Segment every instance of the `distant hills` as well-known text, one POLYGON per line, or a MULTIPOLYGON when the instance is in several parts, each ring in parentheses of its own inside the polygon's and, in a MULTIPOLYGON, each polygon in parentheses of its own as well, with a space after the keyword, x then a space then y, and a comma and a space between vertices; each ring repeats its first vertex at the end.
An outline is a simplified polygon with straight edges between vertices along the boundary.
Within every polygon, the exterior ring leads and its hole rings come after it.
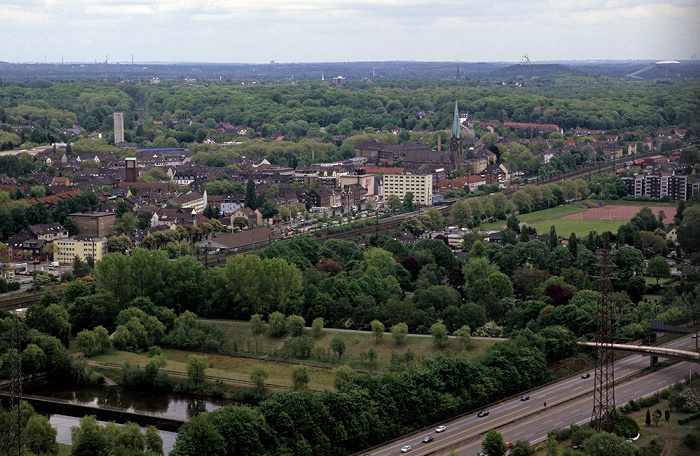
POLYGON ((554 73, 584 73, 584 71, 561 64, 517 64, 494 70, 486 76, 491 79, 498 79, 509 80, 521 76, 526 78, 539 77, 545 77, 554 73))
POLYGON ((56 64, 0 62, 0 79, 7 81, 19 81, 87 79, 120 81, 125 80, 149 80, 154 77, 163 80, 201 79, 240 81, 266 81, 289 82, 305 80, 329 80, 340 75, 347 80, 372 79, 386 80, 427 79, 467 79, 512 80, 519 76, 543 78, 553 73, 596 74, 603 76, 646 80, 657 79, 671 80, 700 78, 700 61, 691 60, 674 63, 649 61, 578 61, 517 64, 506 62, 427 62, 405 61, 360 62, 291 63, 247 64, 205 63, 77 63, 56 64))

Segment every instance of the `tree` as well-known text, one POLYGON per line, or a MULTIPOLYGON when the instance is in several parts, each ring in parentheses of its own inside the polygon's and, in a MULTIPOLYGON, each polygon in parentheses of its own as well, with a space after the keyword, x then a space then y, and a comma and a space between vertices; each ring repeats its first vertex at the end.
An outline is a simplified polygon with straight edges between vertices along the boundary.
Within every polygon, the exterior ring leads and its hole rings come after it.
POLYGON ((652 419, 654 423, 655 426, 658 426, 658 422, 659 422, 662 416, 662 413, 660 409, 658 409, 653 412, 652 419))
POLYGON ((457 338, 462 345, 464 349, 468 349, 473 348, 474 342, 471 336, 471 331, 469 325, 464 325, 453 333, 457 338))
POLYGON ((622 284, 626 284, 633 276, 642 276, 644 265, 644 255, 638 250, 629 246, 622 246, 612 251, 611 259, 616 267, 615 271, 615 275, 621 280, 622 284))
POLYGON ((291 378, 292 376, 292 390, 299 390, 308 389, 309 377, 308 367, 304 365, 297 365, 292 367, 291 378))
POLYGON ((151 452, 157 455, 163 455, 163 440, 155 426, 150 425, 146 427, 145 436, 145 448, 147 452, 151 452))
POLYGON ((233 220, 232 224, 235 230, 236 229, 242 230, 245 228, 251 225, 250 224, 249 220, 245 217, 241 216, 235 216, 233 220))
POLYGON ((394 338, 397 344, 402 344, 404 341, 408 333, 408 326, 405 322, 401 322, 392 326, 390 330, 393 338, 394 338))
POLYGON ((392 212, 395 212, 397 207, 401 206, 401 198, 397 195, 389 195, 387 201, 386 199, 386 203, 390 208, 392 212))
POLYGON ((126 212, 128 213, 123 214, 120 218, 116 219, 114 225, 114 230, 118 232, 126 232, 135 230, 137 225, 137 220, 131 212, 126 212))
POLYGON ((43 454, 50 455, 54 455, 58 454, 59 448, 56 440, 57 430, 52 427, 47 417, 39 414, 33 414, 29 419, 23 431, 23 439, 27 444, 28 448, 34 453, 39 456, 43 454))
POLYGON ((491 456, 505 456, 507 449, 503 438, 501 433, 497 431, 493 430, 489 430, 482 441, 482 452, 491 456))
POLYGON ((54 261, 56 256, 56 255, 60 253, 60 249, 56 243, 52 242, 50 242, 45 245, 42 249, 42 253, 46 258, 51 260, 54 261))
POLYGON ((651 414, 649 409, 647 409, 646 415, 645 422, 647 426, 651 425, 651 414))
POLYGON ((137 218, 137 227, 140 231, 150 227, 153 214, 152 212, 146 210, 142 210, 144 211, 139 212, 137 218))
POLYGON ((278 208, 272 203, 268 201, 262 205, 261 210, 261 214, 264 219, 270 219, 275 217, 279 212, 278 208))
POLYGON ((558 456, 559 454, 559 446, 558 442, 556 438, 553 434, 550 434, 547 439, 546 444, 546 456, 558 456))
POLYGON ((434 231, 442 228, 444 221, 444 217, 441 212, 431 206, 425 213, 427 217, 428 222, 427 224, 427 228, 434 231))
POLYGON ((430 328, 430 332, 433 338, 434 343, 438 346, 442 348, 447 344, 449 340, 446 327, 443 323, 434 323, 430 328))
POLYGON ((339 358, 342 358, 342 356, 346 349, 346 345, 344 339, 337 335, 332 338, 330 342, 330 349, 337 353, 339 358))
POLYGON ((336 389, 340 389, 348 383, 352 377, 356 375, 356 373, 349 365, 343 365, 333 370, 333 377, 334 385, 336 389))
POLYGON ((656 279, 656 283, 658 286, 660 278, 671 278, 670 266, 667 260, 661 256, 657 256, 647 261, 646 274, 656 279))
POLYGON ((379 342, 382 338, 385 328, 384 324, 381 321, 377 320, 373 320, 370 324, 371 330, 373 335, 375 339, 375 343, 379 343, 379 342))
POLYGON ((305 327, 305 321, 303 317, 296 315, 291 315, 287 317, 286 326, 286 330, 292 334, 292 336, 297 337, 303 335, 305 327))
POLYGON ((198 384, 203 382, 205 378, 205 371, 208 365, 208 361, 205 356, 195 355, 190 355, 187 362, 186 367, 186 371, 188 376, 194 383, 198 384))
POLYGON ((46 357, 42 349, 37 344, 29 343, 21 353, 21 360, 22 370, 26 373, 34 374, 43 370, 46 364, 46 357))
POLYGON ((113 253, 117 252, 124 254, 132 248, 132 242, 127 236, 121 235, 123 236, 114 236, 107 239, 107 248, 108 252, 113 253))
POLYGON ((634 445, 630 445, 625 439, 616 435, 604 432, 594 434, 583 442, 582 446, 585 448, 586 454, 590 456, 632 456, 636 453, 636 448, 634 445))
POLYGON ((568 247, 569 251, 574 259, 576 259, 578 254, 578 241, 575 233, 572 232, 568 240, 568 247))
POLYGON ((250 375, 251 382, 255 384, 259 392, 263 392, 265 388, 265 381, 269 376, 269 372, 261 365, 257 365, 252 368, 250 375))
POLYGON ((700 252, 700 204, 695 204, 694 206, 688 207, 683 211, 682 217, 682 224, 677 228, 678 242, 682 250, 688 253, 700 252))
POLYGON ((323 317, 318 317, 312 321, 312 324, 311 329, 313 337, 317 339, 320 338, 323 333, 324 324, 324 320, 323 317))
POLYGON ((79 332, 76 337, 75 344, 78 350, 83 352, 86 357, 91 357, 96 353, 98 348, 97 344, 97 340, 93 331, 86 329, 79 332))
POLYGON ((414 206, 413 202, 414 196, 412 192, 407 192, 404 196, 403 200, 402 201, 402 210, 405 212, 409 212, 414 210, 414 206))
POLYGON ((255 190, 256 192, 255 184, 252 177, 248 179, 246 187, 244 202, 245 207, 251 208, 253 210, 257 209, 256 200, 256 195, 255 190))
POLYGON ((250 317, 251 332, 254 334, 259 334, 263 332, 265 328, 265 325, 261 315, 259 314, 255 314, 250 317))
POLYGON ((405 218, 401 224, 401 230, 410 232, 412 234, 417 237, 423 233, 426 229, 426 228, 422 221, 417 217, 410 216, 405 218))
POLYGON ((268 335, 271 337, 278 337, 286 333, 286 320, 284 316, 281 312, 273 312, 268 319, 268 335))
POLYGON ((457 200, 452 206, 450 210, 450 218, 452 222, 457 224, 461 226, 467 224, 472 218, 472 214, 471 209, 469 205, 466 201, 462 200, 457 200))

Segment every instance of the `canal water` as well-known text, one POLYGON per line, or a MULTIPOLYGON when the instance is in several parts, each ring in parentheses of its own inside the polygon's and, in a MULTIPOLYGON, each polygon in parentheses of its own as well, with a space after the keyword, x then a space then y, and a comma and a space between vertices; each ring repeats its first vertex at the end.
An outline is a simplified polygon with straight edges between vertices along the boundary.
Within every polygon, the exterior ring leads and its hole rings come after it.
MULTIPOLYGON (((162 393, 150 390, 146 391, 138 391, 117 386, 48 385, 24 389, 24 394, 47 397, 70 403, 86 406, 118 409, 134 413, 186 421, 203 412, 210 411, 222 406, 234 404, 234 401, 203 399, 184 394, 170 393, 162 393)), ((58 430, 57 440, 61 443, 71 444, 70 428, 79 425, 79 418, 62 415, 53 414, 50 418, 51 425, 58 430)), ((164 450, 165 454, 172 450, 176 439, 176 432, 159 431, 164 443, 164 450)))

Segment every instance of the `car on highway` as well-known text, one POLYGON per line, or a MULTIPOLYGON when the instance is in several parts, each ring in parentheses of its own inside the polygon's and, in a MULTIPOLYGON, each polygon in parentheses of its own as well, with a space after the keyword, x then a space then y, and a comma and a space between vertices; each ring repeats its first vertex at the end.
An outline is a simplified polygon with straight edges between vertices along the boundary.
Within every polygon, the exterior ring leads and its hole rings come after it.
POLYGON ((434 439, 432 435, 426 435, 422 440, 423 443, 428 443, 433 441, 434 439))
POLYGON ((438 426, 435 430, 436 433, 440 433, 445 431, 446 429, 446 427, 442 425, 440 426, 438 426))
POLYGON ((484 417, 490 414, 488 410, 483 410, 479 412, 477 416, 480 417, 484 417))
POLYGON ((528 395, 524 395, 519 399, 522 401, 526 401, 530 399, 530 396, 528 395))
POLYGON ((410 445, 407 445, 403 447, 402 446, 401 453, 405 453, 410 452, 412 448, 411 447, 410 445))
POLYGON ((585 373, 581 375, 581 378, 584 379, 590 378, 590 373, 585 373))

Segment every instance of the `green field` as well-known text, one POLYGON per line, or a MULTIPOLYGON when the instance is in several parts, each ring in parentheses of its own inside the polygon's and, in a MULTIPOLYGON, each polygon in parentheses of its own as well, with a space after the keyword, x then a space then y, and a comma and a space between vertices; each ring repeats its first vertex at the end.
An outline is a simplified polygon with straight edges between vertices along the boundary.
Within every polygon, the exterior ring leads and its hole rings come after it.
MULTIPOLYGON (((248 383, 250 374, 255 366, 262 365, 270 374, 266 382, 267 386, 286 388, 291 387, 291 370, 297 363, 309 363, 310 390, 333 389, 333 368, 345 364, 362 371, 384 371, 397 366, 392 364, 392 358, 400 359, 400 363, 419 364, 426 358, 442 355, 453 357, 464 356, 472 359, 482 355, 496 342, 492 340, 474 340, 473 348, 465 352, 456 339, 450 339, 445 347, 437 347, 433 342, 432 337, 408 336, 402 344, 398 344, 388 333, 377 343, 370 332, 341 332, 326 329, 319 338, 314 340, 314 346, 309 359, 278 359, 271 355, 276 347, 280 347, 281 338, 271 338, 264 335, 252 337, 252 343, 241 342, 238 346, 240 352, 247 356, 203 353, 211 362, 206 374, 226 381, 248 383), (345 342, 346 350, 340 359, 330 348, 330 341, 337 336, 345 342), (377 354, 376 364, 371 367, 364 356, 372 348, 377 354), (407 359, 407 352, 412 354, 407 359)), ((128 363, 145 367, 151 359, 144 353, 135 353, 120 351, 114 351, 90 358, 91 363, 114 368, 128 363)), ((173 349, 163 349, 168 361, 164 369, 173 374, 185 376, 187 359, 195 352, 173 349)), ((243 341, 250 336, 248 323, 222 322, 214 323, 224 331, 228 340, 243 341)))
POLYGON ((549 234, 551 226, 555 226, 556 231, 559 236, 568 237, 573 232, 580 238, 586 236, 591 231, 595 231, 599 234, 603 232, 610 231, 616 233, 619 227, 628 222, 616 221, 582 220, 557 219, 531 225, 536 229, 538 234, 549 234))
MULTIPOLYGON (((530 224, 536 224, 550 220, 554 220, 574 213, 583 212, 588 209, 580 202, 576 202, 565 205, 526 214, 518 215, 518 221, 530 224)), ((502 230, 506 223, 506 220, 499 220, 499 221, 482 225, 483 230, 502 230)))

